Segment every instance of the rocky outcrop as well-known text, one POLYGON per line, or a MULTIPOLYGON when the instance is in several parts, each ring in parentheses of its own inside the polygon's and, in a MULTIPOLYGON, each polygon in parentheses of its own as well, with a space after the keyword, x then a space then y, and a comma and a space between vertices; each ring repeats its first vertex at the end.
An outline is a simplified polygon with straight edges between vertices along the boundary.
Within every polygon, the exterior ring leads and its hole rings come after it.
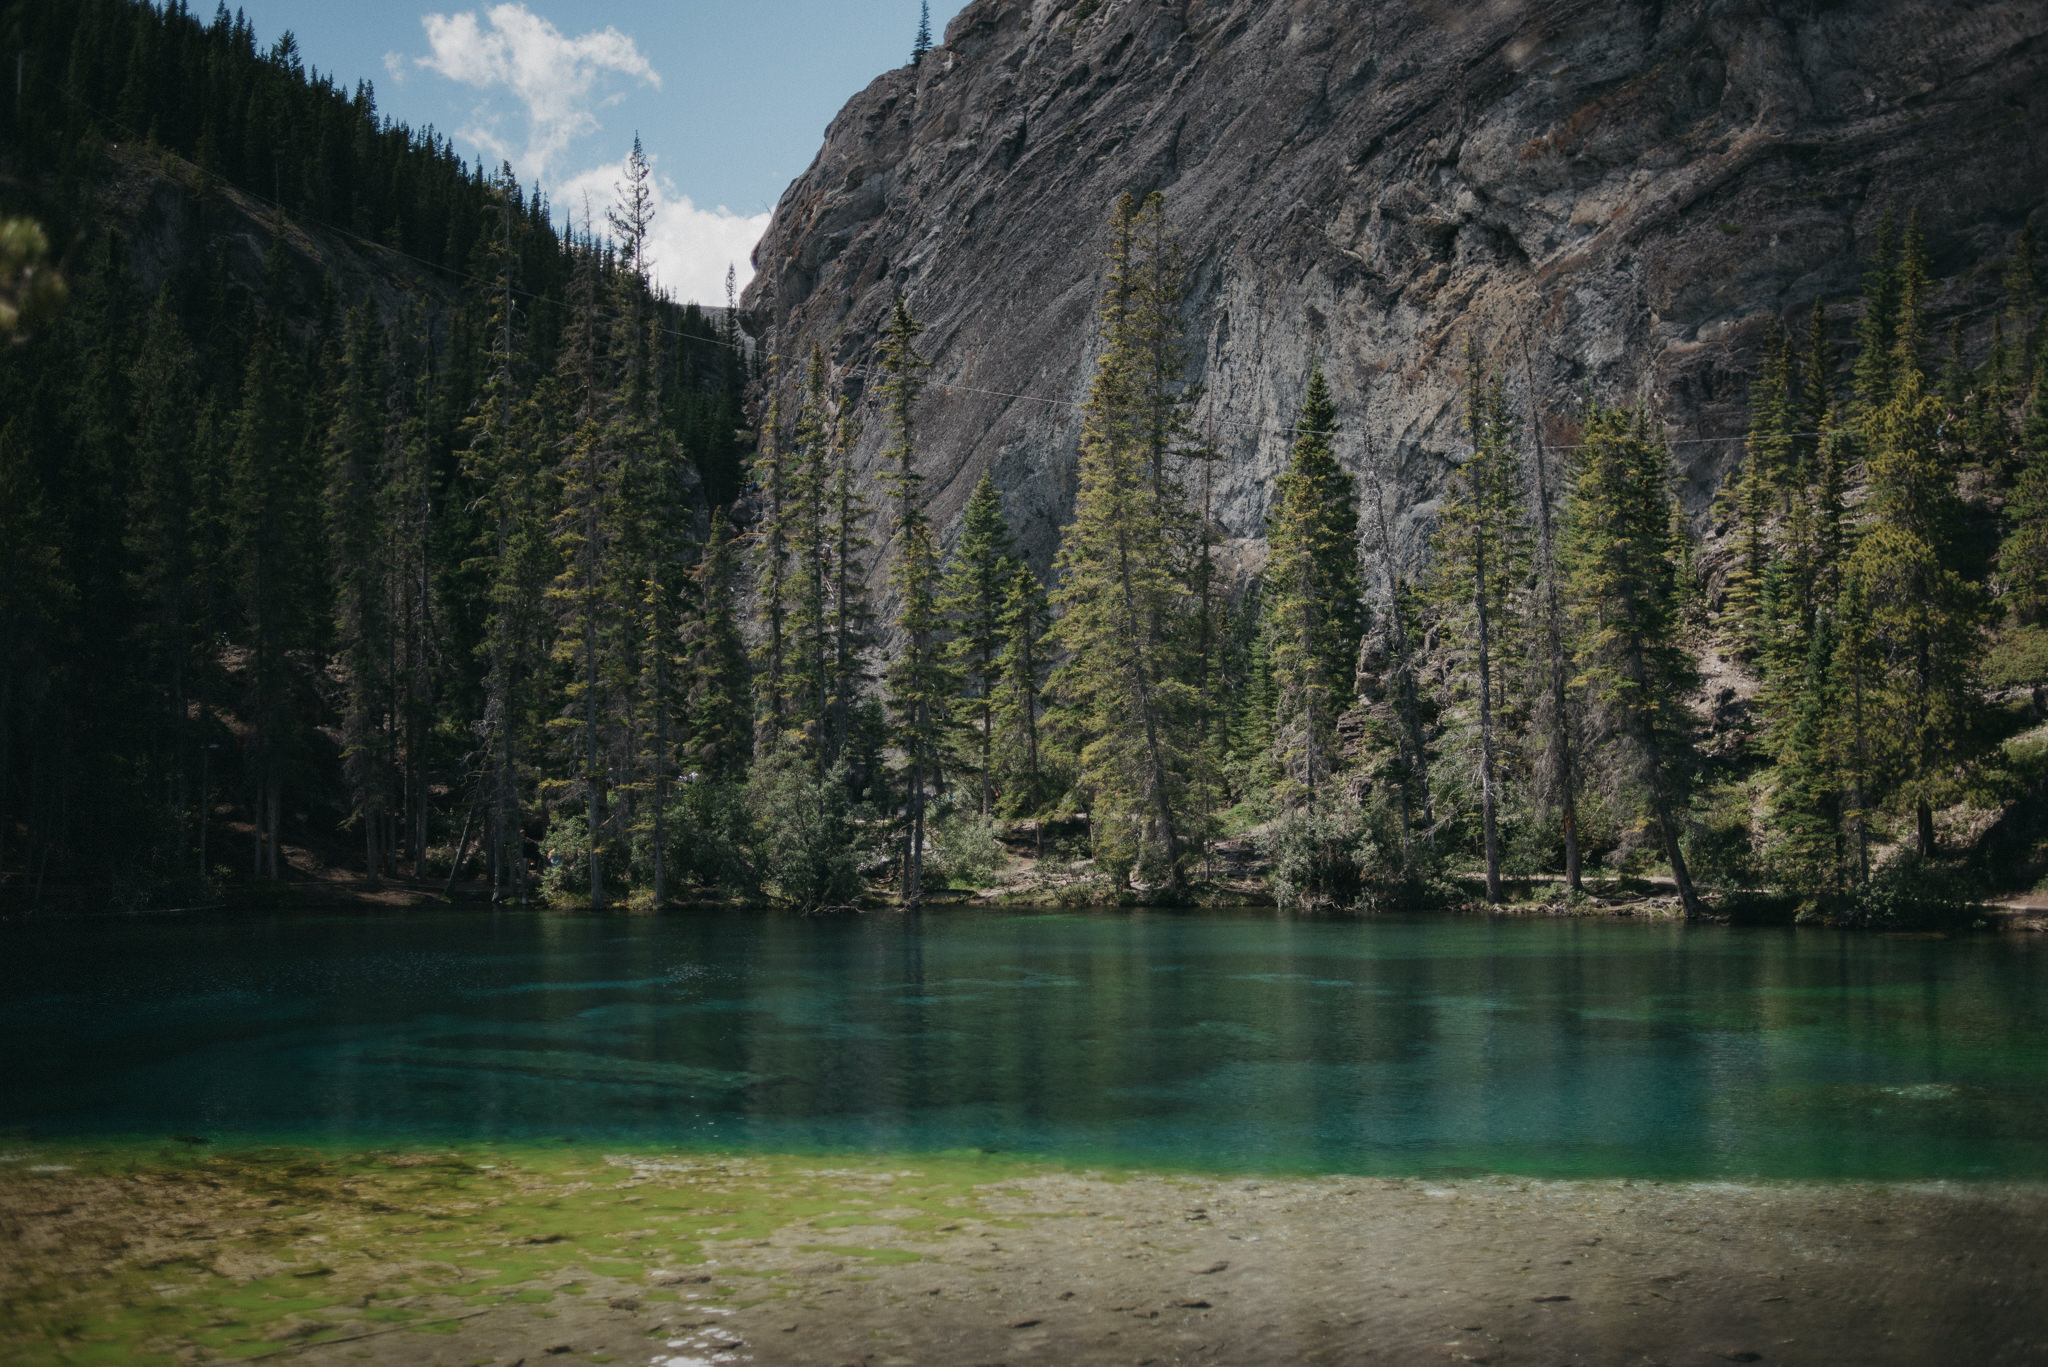
MULTIPOLYGON (((1311 357, 1328 369, 1344 429, 1339 450, 1358 469, 1374 447, 1406 554, 1417 552, 1460 434, 1464 342, 1532 388, 1554 439, 1568 438, 1576 395, 1650 402, 1673 442, 1689 507, 1702 511, 1740 447, 1745 416, 1746 385, 1767 316, 1802 319, 1816 297, 1830 301, 1831 332, 1847 344, 1863 251, 1885 205, 1921 211, 1941 281, 1936 313, 1964 316, 1980 344, 1999 287, 1996 264, 2025 220, 2048 230, 2048 9, 2037 3, 1437 0, 974 0, 921 65, 882 75, 833 121, 817 159, 776 207, 744 304, 772 351, 798 359, 818 340, 858 393, 893 292, 903 291, 924 321, 933 382, 921 416, 936 517, 949 534, 974 480, 992 469, 1013 521, 1042 569, 1072 502, 1079 402, 1088 388, 1107 211, 1122 191, 1160 189, 1194 268, 1187 315, 1198 420, 1221 450, 1216 515, 1251 564, 1311 357)), ((871 420, 862 452, 873 463, 883 435, 871 420)))

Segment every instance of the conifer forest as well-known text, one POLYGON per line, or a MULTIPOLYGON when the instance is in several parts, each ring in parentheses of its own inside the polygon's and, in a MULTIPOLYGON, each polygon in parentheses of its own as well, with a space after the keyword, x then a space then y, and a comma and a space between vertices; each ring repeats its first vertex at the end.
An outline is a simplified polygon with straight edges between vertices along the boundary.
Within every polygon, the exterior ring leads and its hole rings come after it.
POLYGON ((1077 904, 1259 900, 1318 910, 1564 902, 1629 882, 1673 899, 1681 914, 1939 925, 2039 875, 2030 805, 2048 781, 2048 359, 2042 358, 2044 264, 2024 231, 1971 265, 2003 282, 1989 328, 1930 323, 1928 242, 1913 206, 1898 204, 1857 262, 1862 290, 1777 320, 1751 376, 1743 454, 1710 506, 1684 506, 1655 394, 1582 393, 1564 408, 1534 400, 1526 367, 1454 349, 1463 433, 1421 550, 1393 536, 1392 479, 1312 357, 1270 358, 1298 403, 1257 566, 1223 561, 1185 328, 1190 257, 1156 192, 1098 206, 1108 225, 1071 512, 1048 564, 1022 553, 998 486, 984 477, 954 526, 933 517, 921 413, 931 391, 915 292, 900 295, 878 345, 853 361, 764 353, 739 309, 677 305, 649 282, 650 167, 637 148, 611 203, 564 208, 379 113, 371 91, 308 69, 289 39, 261 48, 243 17, 87 0, 9 12, 25 95, 0 109, 9 213, 0 259, 0 898, 12 907, 205 905, 271 896, 322 869, 528 906, 655 908, 768 901, 811 911, 942 900, 1035 860, 1030 896, 1077 904), (167 198, 192 244, 146 281, 102 206, 127 194, 167 198), (880 477, 855 468, 856 439, 882 434, 880 477))

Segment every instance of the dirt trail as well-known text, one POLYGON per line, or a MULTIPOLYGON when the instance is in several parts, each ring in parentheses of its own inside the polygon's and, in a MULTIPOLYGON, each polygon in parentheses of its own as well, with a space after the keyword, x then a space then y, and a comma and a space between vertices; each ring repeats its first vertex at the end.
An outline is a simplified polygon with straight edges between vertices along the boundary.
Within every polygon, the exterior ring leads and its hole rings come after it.
POLYGON ((616 1156, 582 1169, 468 1165, 441 1186, 406 1185, 423 1159, 386 1157, 387 1170, 299 1165, 289 1182, 259 1165, 210 1161, 173 1175, 145 1170, 73 1172, 41 1162, 0 1172, 0 1358, 12 1363, 276 1361, 319 1367, 453 1367, 601 1363, 844 1367, 1472 1362, 1494 1364, 2011 1364, 2048 1362, 2048 1317, 2039 1300, 2048 1258, 2048 1189, 2032 1185, 1753 1185, 1475 1180, 1129 1178, 1040 1170, 975 1181, 908 1163, 679 1162, 616 1156))

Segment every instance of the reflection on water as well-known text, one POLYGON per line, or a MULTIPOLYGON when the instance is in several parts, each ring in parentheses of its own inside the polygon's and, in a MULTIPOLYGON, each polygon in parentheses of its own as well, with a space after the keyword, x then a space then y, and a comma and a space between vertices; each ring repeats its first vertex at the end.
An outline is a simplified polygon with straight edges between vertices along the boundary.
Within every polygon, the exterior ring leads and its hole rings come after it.
POLYGON ((467 914, 11 925, 0 929, 0 1124, 40 1132, 193 1132, 311 1138, 553 1137, 764 1149, 977 1147, 1066 1158, 1227 1168, 1393 1172, 1481 1169, 1560 1175, 2048 1177, 2048 948, 2013 939, 1963 941, 1550 921, 1414 920, 1303 922, 1238 914, 1005 915, 950 911, 828 920, 734 914, 603 920, 467 914))

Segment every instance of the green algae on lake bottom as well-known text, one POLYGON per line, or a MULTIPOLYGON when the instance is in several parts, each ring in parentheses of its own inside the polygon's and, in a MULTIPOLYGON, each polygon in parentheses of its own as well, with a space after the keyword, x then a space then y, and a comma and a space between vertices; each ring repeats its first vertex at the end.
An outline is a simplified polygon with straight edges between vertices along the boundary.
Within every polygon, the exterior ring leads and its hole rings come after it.
POLYGON ((971 1155, 816 1157, 623 1152, 568 1146, 475 1145, 428 1151, 353 1151, 274 1146, 224 1149, 134 1141, 16 1144, 0 1156, 0 1224, 20 1233, 0 1256, 0 1342, 12 1367, 91 1367, 182 1362, 195 1348, 209 1358, 245 1359, 388 1332, 457 1333, 471 1312, 495 1306, 617 1294, 588 1285, 633 1283, 637 1299, 738 1307, 782 1293, 782 1283, 757 1271, 719 1271, 720 1250, 782 1234, 795 1250, 879 1265, 918 1261, 916 1249, 858 1242, 882 1228, 904 1241, 964 1228, 1018 1228, 1018 1214, 991 1215, 983 1196, 990 1185, 1045 1171, 1043 1165, 971 1155))

